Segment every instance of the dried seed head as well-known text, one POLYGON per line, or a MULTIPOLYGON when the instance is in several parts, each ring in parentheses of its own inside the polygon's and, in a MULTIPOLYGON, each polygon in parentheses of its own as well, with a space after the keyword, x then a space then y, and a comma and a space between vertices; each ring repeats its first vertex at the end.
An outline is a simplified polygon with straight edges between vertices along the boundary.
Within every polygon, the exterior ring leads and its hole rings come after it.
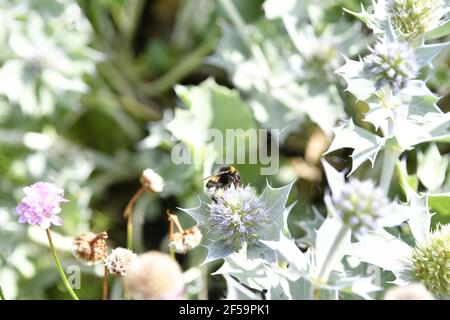
POLYGON ((434 294, 438 296, 449 297, 450 295, 450 225, 444 225, 434 232, 427 243, 419 244, 414 250, 412 257, 413 270, 415 278, 420 281, 434 294))
POLYGON ((107 255, 107 249, 106 240, 108 236, 106 232, 102 232, 98 234, 95 234, 91 232, 87 232, 80 235, 75 238, 72 247, 72 252, 75 258, 79 261, 85 264, 90 265, 94 265, 104 261, 107 255))
POLYGON ((124 279, 128 286, 131 297, 138 300, 148 300, 159 299, 163 300, 178 299, 182 299, 183 296, 184 282, 181 268, 177 262, 167 254, 156 251, 151 251, 139 256, 133 263, 129 271, 124 279))
POLYGON ((177 253, 185 253, 199 245, 202 239, 202 233, 198 227, 194 227, 187 229, 182 232, 175 232, 173 235, 173 239, 169 242, 169 247, 173 248, 177 253))
POLYGON ((136 254, 131 251, 127 249, 121 248, 117 248, 112 251, 110 255, 108 255, 105 261, 105 265, 110 273, 116 276, 121 277, 125 276, 130 268, 131 265, 136 258, 136 254))
POLYGON ((164 182, 163 178, 151 169, 145 169, 142 174, 140 180, 141 183, 144 188, 149 191, 158 193, 162 191, 164 187, 164 182))
POLYGON ((399 286, 391 288, 387 291, 385 295, 384 300, 434 300, 433 295, 427 290, 425 286, 419 283, 415 283, 402 287, 399 286))

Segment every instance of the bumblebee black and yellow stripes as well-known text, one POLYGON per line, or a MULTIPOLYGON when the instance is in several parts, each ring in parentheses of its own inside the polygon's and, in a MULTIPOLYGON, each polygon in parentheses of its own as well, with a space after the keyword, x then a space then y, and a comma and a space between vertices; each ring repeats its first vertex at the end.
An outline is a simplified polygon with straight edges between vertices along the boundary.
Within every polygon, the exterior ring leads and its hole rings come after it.
POLYGON ((219 169, 217 173, 204 179, 207 180, 206 187, 208 193, 211 198, 214 202, 223 195, 223 191, 227 189, 232 185, 236 188, 241 187, 241 179, 239 171, 235 167, 231 166, 226 166, 219 169))

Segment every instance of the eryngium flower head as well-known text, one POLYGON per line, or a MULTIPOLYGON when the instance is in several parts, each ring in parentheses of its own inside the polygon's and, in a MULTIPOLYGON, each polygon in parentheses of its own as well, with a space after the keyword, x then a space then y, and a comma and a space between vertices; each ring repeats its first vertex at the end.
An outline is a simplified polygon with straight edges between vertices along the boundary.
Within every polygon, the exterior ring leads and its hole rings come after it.
POLYGON ((121 277, 126 275, 131 265, 136 258, 136 254, 131 251, 127 249, 121 248, 117 248, 112 251, 110 255, 108 255, 105 261, 105 265, 110 273, 116 276, 121 277))
POLYGON ((106 232, 102 232, 98 234, 95 234, 91 232, 87 232, 80 235, 75 238, 72 247, 72 252, 75 258, 79 261, 85 264, 89 265, 93 265, 104 261, 107 256, 107 249, 106 240, 108 236, 106 232))
POLYGON ((402 286, 397 286, 389 289, 385 295, 384 300, 434 300, 433 295, 427 290, 425 286, 419 283, 414 283, 409 285, 401 287, 402 286))
POLYGON ((340 193, 332 195, 332 199, 339 216, 344 223, 352 228, 354 232, 362 234, 366 233, 367 231, 378 227, 378 219, 382 217, 381 213, 383 208, 389 204, 389 200, 384 194, 383 190, 375 186, 374 182, 370 180, 361 181, 357 179, 352 179, 344 185, 340 193))
POLYGON ((162 191, 164 187, 164 181, 162 177, 151 169, 145 169, 142 174, 140 180, 141 183, 144 188, 149 191, 158 193, 162 191))
POLYGON ((166 300, 181 299, 184 291, 184 282, 181 268, 177 262, 167 254, 156 251, 151 251, 139 256, 133 263, 129 271, 124 279, 128 286, 131 298, 139 300, 148 300, 159 299, 166 300))
POLYGON ((441 296, 450 296, 450 225, 444 225, 432 234, 430 240, 426 243, 419 244, 414 250, 412 257, 413 270, 415 278, 420 281, 434 294, 441 296))
POLYGON ((44 182, 38 182, 23 189, 25 196, 17 207, 16 212, 19 216, 19 223, 27 223, 33 225, 39 224, 42 229, 48 229, 51 224, 62 225, 63 222, 59 215, 61 211, 60 204, 69 201, 63 197, 64 193, 63 189, 58 187, 52 183, 44 182))
POLYGON ((223 196, 218 198, 217 201, 209 205, 210 209, 210 216, 208 220, 209 226, 212 231, 219 236, 221 240, 224 240, 226 245, 233 248, 235 251, 239 250, 244 242, 250 247, 258 242, 262 235, 262 231, 269 221, 268 217, 268 213, 264 207, 261 199, 256 194, 254 190, 249 186, 242 188, 232 186, 223 192, 223 196))
POLYGON ((394 27, 400 31, 404 35, 406 39, 411 40, 439 26, 441 20, 445 13, 445 0, 390 0, 387 5, 388 12, 394 27))
POLYGON ((177 253, 185 253, 190 250, 198 246, 202 239, 202 233, 198 227, 194 227, 187 229, 182 232, 175 232, 173 235, 173 239, 169 242, 169 247, 173 248, 177 253))
POLYGON ((417 77, 418 68, 414 52, 407 43, 395 41, 388 41, 384 40, 377 43, 374 48, 368 48, 372 53, 364 58, 364 71, 375 82, 375 88, 378 90, 387 85, 391 88, 394 95, 398 93, 398 91, 406 86, 409 81, 417 77))

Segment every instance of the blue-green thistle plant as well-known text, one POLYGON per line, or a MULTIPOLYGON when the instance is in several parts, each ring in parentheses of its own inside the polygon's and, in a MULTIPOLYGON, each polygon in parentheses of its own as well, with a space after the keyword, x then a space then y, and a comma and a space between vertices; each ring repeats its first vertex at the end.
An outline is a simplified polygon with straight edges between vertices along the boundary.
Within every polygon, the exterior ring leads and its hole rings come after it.
POLYGON ((427 196, 411 195, 411 200, 409 205, 410 213, 408 223, 415 241, 413 248, 398 238, 383 230, 368 234, 349 247, 347 254, 353 255, 364 261, 393 272, 396 277, 395 283, 401 286, 416 282, 422 282, 434 295, 444 298, 450 298, 450 225, 438 226, 437 230, 431 232, 431 216, 427 204, 427 196))
POLYGON ((409 81, 416 78, 418 69, 414 52, 407 43, 397 42, 380 41, 373 48, 369 48, 371 54, 365 57, 363 61, 364 62, 363 71, 374 81, 376 91, 386 86, 389 86, 395 96, 402 88, 407 86, 409 81))
POLYGON ((269 184, 259 197, 253 188, 249 186, 235 188, 231 187, 225 190, 222 197, 209 204, 202 201, 198 207, 190 209, 181 209, 197 221, 200 228, 204 230, 204 244, 209 251, 204 263, 214 260, 224 258, 245 248, 246 253, 248 258, 261 258, 273 262, 276 254, 260 240, 278 240, 281 234, 287 231, 286 216, 290 209, 285 207, 292 183, 284 187, 272 188, 269 184))

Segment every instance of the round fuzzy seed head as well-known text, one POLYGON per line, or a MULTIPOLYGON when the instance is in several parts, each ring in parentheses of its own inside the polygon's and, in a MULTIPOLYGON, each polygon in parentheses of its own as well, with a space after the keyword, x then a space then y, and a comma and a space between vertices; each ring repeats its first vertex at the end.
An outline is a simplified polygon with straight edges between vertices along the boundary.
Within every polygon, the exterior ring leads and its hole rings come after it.
POLYGON ((378 90, 387 85, 390 87, 394 95, 398 93, 398 91, 406 86, 409 81, 414 79, 417 75, 418 69, 414 52, 407 43, 399 42, 393 42, 381 41, 376 44, 374 48, 369 48, 372 53, 364 58, 364 71, 375 83, 375 88, 378 90))
POLYGON ((347 183, 346 183, 339 194, 333 194, 332 199, 338 214, 342 221, 353 229, 354 232, 362 234, 378 226, 378 220, 381 216, 381 209, 385 207, 389 204, 389 200, 384 194, 383 190, 375 186, 374 182, 371 180, 361 181, 357 179, 352 179, 347 183))
POLYGON ((151 169, 147 169, 145 170, 144 170, 141 176, 140 181, 143 187, 147 190, 158 193, 163 191, 164 185, 164 181, 162 177, 152 170, 151 169))
POLYGON ((384 300, 434 300, 433 295, 427 290, 425 286, 419 283, 415 283, 402 287, 399 286, 391 288, 387 291, 385 295, 384 300))
POLYGON ((72 247, 72 252, 75 258, 79 261, 85 264, 90 265, 94 265, 104 261, 107 256, 107 249, 106 240, 108 236, 106 232, 102 232, 98 234, 95 234, 91 232, 87 232, 80 235, 75 238, 72 247))
POLYGON ((184 282, 181 268, 177 262, 167 254, 156 251, 151 251, 139 256, 133 263, 125 278, 124 278, 129 289, 130 295, 133 299, 140 300, 174 300, 183 298, 184 282))
POLYGON ((450 225, 444 225, 432 234, 431 239, 426 243, 420 244, 415 248, 412 256, 413 270, 415 278, 420 281, 434 294, 438 296, 446 297, 450 297, 450 225))
POLYGON ((262 236, 263 227, 268 224, 268 214, 261 200, 250 186, 243 188, 231 186, 223 192, 223 196, 217 199, 217 201, 209 205, 210 209, 210 216, 208 220, 209 227, 221 240, 225 240, 229 246, 233 248, 237 251, 241 248, 244 241, 249 246, 255 245, 262 236))
POLYGON ((131 265, 137 256, 131 251, 127 249, 121 248, 117 248, 112 251, 110 255, 108 255, 105 261, 105 265, 110 273, 115 276, 122 277, 126 275, 131 265))
POLYGON ((399 30, 404 35, 406 39, 411 40, 439 26, 442 18, 445 14, 445 0, 390 0, 387 5, 388 14, 391 18, 394 28, 399 30))
POLYGON ((187 229, 182 232, 178 232, 174 233, 173 238, 169 243, 169 247, 173 248, 177 253, 185 253, 199 245, 202 239, 202 233, 198 227, 194 227, 187 229))

